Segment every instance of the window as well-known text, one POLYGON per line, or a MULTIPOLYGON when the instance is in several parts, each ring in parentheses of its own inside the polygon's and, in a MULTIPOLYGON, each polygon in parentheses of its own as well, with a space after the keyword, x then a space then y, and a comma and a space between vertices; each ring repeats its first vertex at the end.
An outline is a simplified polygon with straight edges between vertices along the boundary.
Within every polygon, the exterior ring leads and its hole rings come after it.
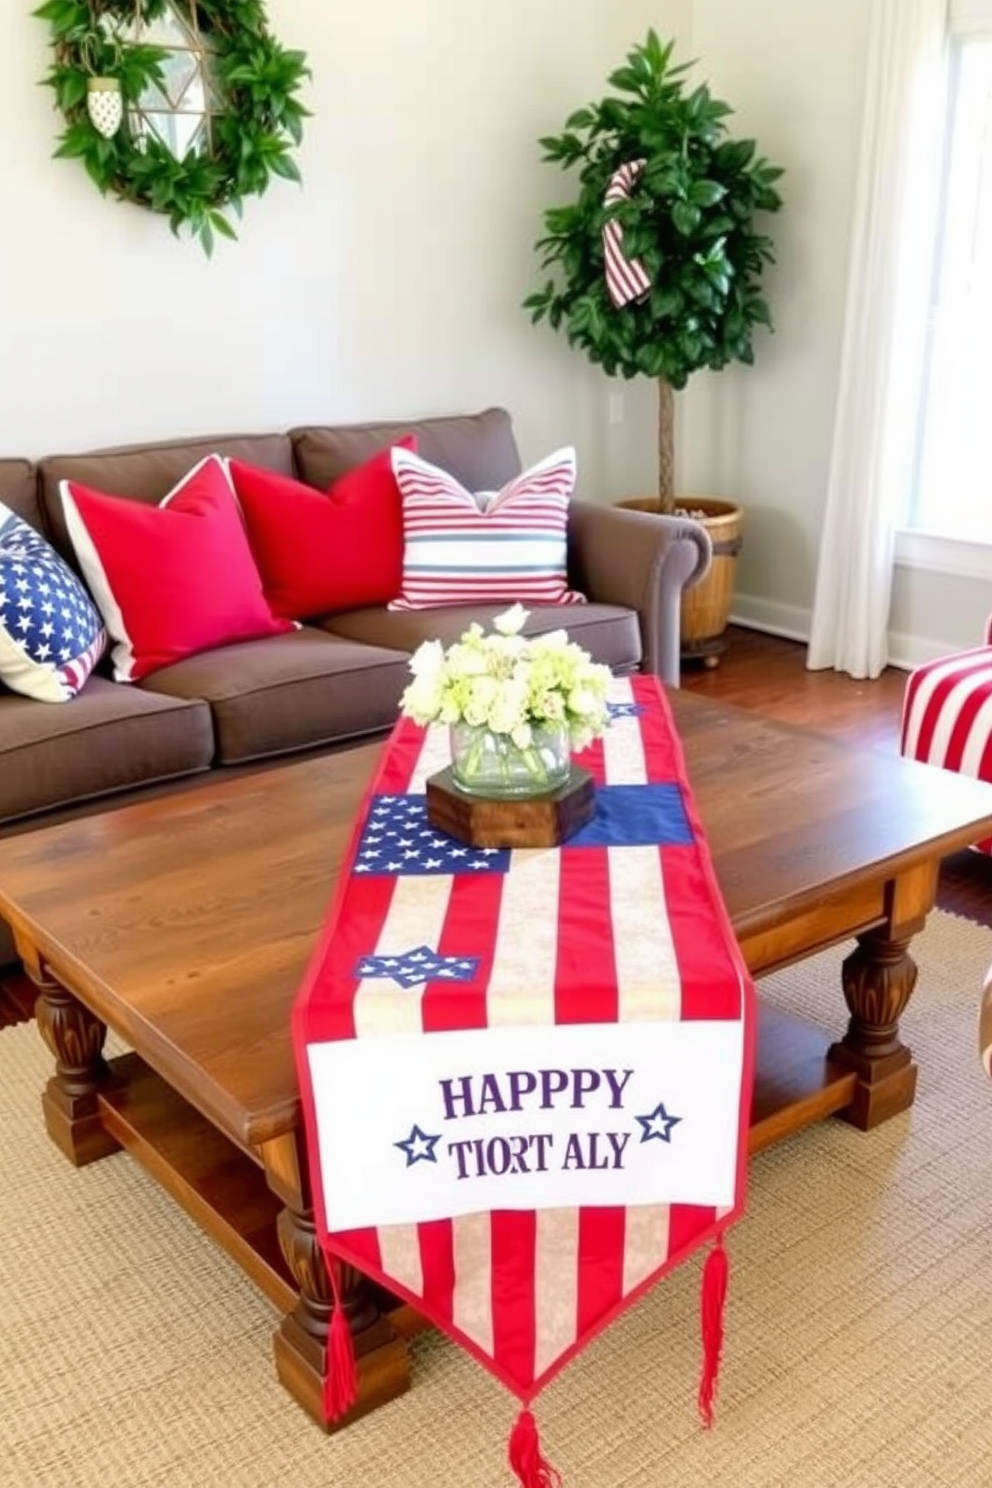
POLYGON ((947 144, 915 479, 908 524, 920 532, 992 544, 992 34, 955 38, 950 53, 947 144))

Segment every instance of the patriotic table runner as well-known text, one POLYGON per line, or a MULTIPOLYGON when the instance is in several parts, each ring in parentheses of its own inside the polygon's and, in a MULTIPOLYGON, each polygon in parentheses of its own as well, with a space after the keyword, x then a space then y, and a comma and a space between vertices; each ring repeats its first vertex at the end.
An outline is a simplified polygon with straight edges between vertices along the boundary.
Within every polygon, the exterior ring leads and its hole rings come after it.
MULTIPOLYGON (((317 1225, 335 1287, 338 1257, 406 1299, 502 1380, 525 1406, 510 1439, 510 1461, 521 1483, 537 1488, 558 1478, 540 1456, 529 1404, 560 1368, 657 1279, 706 1242, 714 1242, 703 1270, 704 1365, 698 1403, 708 1425, 719 1355, 726 1260, 719 1237, 742 1213, 754 1046, 754 991, 723 907, 666 699, 655 678, 616 679, 607 734, 576 758, 596 779, 596 817, 558 849, 474 849, 434 829, 427 819, 424 780, 449 762, 447 729, 398 722, 361 807, 329 916, 293 1009, 294 1039, 311 1163, 317 1225)), ((354 1402, 354 1374, 339 1308, 325 1403, 331 1418, 354 1402)))

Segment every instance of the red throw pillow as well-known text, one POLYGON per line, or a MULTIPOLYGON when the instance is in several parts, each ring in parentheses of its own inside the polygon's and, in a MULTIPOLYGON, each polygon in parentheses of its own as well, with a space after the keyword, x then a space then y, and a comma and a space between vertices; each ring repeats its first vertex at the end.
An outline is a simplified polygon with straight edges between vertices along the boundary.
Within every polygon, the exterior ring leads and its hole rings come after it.
MULTIPOLYGON (((267 600, 275 614, 298 620, 338 611, 386 603, 398 593, 402 573, 403 535, 401 499, 392 468, 390 448, 384 448, 363 464, 345 473, 324 493, 293 479, 231 458, 229 468, 267 600)), ((406 450, 416 449, 415 436, 409 435, 396 442, 406 450)))
POLYGON ((227 644, 282 633, 293 628, 290 622, 275 617, 266 601, 223 460, 214 454, 197 464, 157 507, 100 493, 69 479, 59 482, 67 526, 82 571, 113 642, 114 677, 121 681, 135 681, 190 654, 227 644))

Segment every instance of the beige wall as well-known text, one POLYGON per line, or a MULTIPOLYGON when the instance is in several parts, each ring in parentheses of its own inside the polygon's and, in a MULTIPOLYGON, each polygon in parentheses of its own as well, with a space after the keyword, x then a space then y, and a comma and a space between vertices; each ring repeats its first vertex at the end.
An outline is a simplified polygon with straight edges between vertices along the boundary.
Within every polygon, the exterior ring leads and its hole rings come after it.
POLYGON ((541 208, 554 203, 561 181, 539 160, 538 136, 558 130, 571 110, 601 89, 605 74, 651 21, 672 34, 688 30, 689 1, 509 0, 378 0, 375 5, 329 7, 324 0, 268 0, 270 22, 284 44, 307 49, 314 76, 306 100, 313 112, 300 158, 304 190, 278 181, 264 198, 248 200, 240 244, 220 243, 210 263, 193 242, 175 242, 164 219, 99 196, 77 164, 50 159, 58 122, 49 91, 37 85, 48 64, 45 27, 22 6, 0 6, 0 137, 5 141, 0 289, 0 452, 29 454, 179 433, 463 409, 499 402, 512 408, 525 455, 533 458, 566 441, 578 443, 584 488, 590 493, 628 486, 628 447, 607 429, 605 380, 551 332, 533 329, 519 302, 532 287, 541 208))
POLYGON ((774 335, 758 334, 755 367, 737 367, 695 379, 684 398, 682 474, 687 490, 740 500, 746 511, 745 545, 738 566, 737 614, 791 633, 807 634, 831 440, 848 265, 848 247, 864 85, 868 6, 861 0, 746 0, 695 0, 692 43, 694 53, 703 58, 710 87, 736 107, 735 130, 756 137, 764 154, 785 168, 782 211, 768 222, 777 247, 777 264, 767 277, 767 291, 776 327, 774 335))

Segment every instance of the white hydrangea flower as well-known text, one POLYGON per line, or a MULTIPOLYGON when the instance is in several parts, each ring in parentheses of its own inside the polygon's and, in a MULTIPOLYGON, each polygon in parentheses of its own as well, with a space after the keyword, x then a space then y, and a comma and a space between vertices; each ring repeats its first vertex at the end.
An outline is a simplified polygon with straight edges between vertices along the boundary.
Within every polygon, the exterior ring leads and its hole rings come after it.
POLYGON ((443 669, 445 662, 444 650, 441 642, 437 639, 423 642, 412 655, 409 661, 409 668, 414 677, 431 676, 436 675, 443 669))
POLYGON ((406 716, 412 717, 418 723, 427 724, 435 720, 439 715, 443 702, 443 690, 439 674, 424 674, 416 677, 405 689, 400 702, 400 711, 406 716))
POLYGON ((529 612, 520 603, 516 603, 510 608, 493 619, 493 627, 500 635, 507 636, 516 635, 521 631, 529 616, 529 612))
POLYGON ((530 639, 520 633, 530 613, 518 603, 494 619, 492 632, 486 633, 476 621, 446 651, 439 639, 422 643, 409 661, 413 679, 401 697, 400 712, 421 724, 465 724, 509 738, 523 752, 534 746, 534 728, 549 724, 567 728, 572 749, 579 750, 604 732, 608 724, 607 694, 611 677, 608 667, 593 662, 586 651, 571 640, 563 628, 530 639))

